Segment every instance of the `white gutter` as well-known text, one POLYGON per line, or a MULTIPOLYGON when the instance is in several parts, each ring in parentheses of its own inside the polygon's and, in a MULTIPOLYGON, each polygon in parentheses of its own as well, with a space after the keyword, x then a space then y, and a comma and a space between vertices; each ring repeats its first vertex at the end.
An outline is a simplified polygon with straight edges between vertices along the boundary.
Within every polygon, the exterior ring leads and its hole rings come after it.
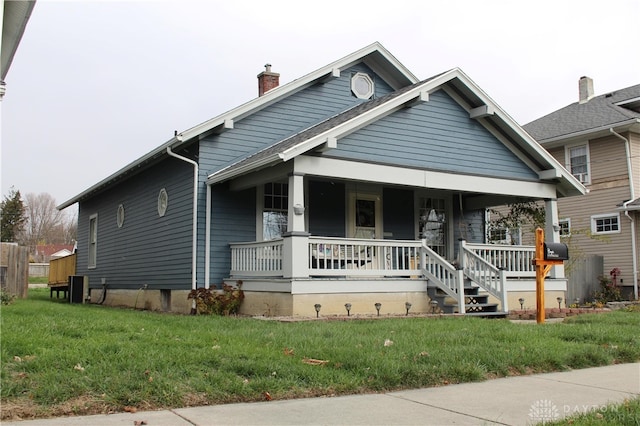
MULTIPOLYGON (((195 161, 177 154, 172 151, 169 145, 166 150, 168 155, 191 164, 194 166, 193 205, 193 219, 192 242, 192 290, 196 290, 197 286, 197 282, 196 278, 197 274, 197 236, 198 192, 198 163, 195 161)), ((193 299, 192 308, 195 308, 195 299, 193 299)))
POLYGON ((638 277, 637 254, 637 250, 635 226, 635 222, 629 213, 627 205, 635 200, 635 194, 632 167, 630 148, 629 140, 613 130, 613 128, 609 128, 610 133, 624 141, 627 164, 630 193, 630 199, 623 203, 624 215, 630 220, 631 226, 632 252, 633 272, 634 294, 634 299, 638 300, 638 277))

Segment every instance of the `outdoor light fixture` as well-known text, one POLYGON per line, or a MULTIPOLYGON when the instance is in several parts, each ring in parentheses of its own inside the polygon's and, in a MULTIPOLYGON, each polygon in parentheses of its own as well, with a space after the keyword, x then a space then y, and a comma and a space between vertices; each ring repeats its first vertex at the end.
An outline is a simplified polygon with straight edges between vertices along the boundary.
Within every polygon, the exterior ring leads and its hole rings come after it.
POLYGON ((344 305, 347 311, 347 315, 350 316, 350 312, 352 305, 351 303, 347 303, 344 305))
POLYGON ((433 299, 430 303, 432 314, 435 314, 437 309, 438 309, 438 301, 434 300, 433 299))
POLYGON ((559 309, 561 309, 562 297, 557 297, 557 298, 556 301, 557 299, 559 309))
POLYGON ((317 319, 319 317, 319 313, 321 308, 321 304, 315 304, 314 307, 317 315, 317 319))
POLYGON ((377 315, 379 316, 381 307, 381 303, 375 303, 375 305, 374 305, 377 311, 377 315))
POLYGON ((525 299, 523 298, 519 298, 518 300, 521 306, 521 310, 523 310, 523 305, 525 301, 525 299))
POLYGON ((409 311, 412 305, 410 302, 405 302, 406 314, 408 316, 409 311))

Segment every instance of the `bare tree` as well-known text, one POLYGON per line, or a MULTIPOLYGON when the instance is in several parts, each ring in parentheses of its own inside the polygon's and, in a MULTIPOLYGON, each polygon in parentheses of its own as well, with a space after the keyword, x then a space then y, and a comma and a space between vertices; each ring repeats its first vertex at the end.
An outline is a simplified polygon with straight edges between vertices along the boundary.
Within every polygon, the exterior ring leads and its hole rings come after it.
POLYGON ((57 209, 55 200, 49 193, 42 193, 38 194, 30 193, 25 196, 25 215, 27 220, 21 235, 21 243, 29 247, 33 254, 38 244, 69 243, 73 242, 67 239, 71 228, 67 215, 57 209))

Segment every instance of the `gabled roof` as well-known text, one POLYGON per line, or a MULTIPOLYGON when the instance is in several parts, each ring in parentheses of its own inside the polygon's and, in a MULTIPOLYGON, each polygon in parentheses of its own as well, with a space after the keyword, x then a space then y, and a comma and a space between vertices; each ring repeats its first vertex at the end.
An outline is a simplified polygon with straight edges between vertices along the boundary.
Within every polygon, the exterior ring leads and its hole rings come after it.
POLYGON ((640 84, 595 97, 583 103, 576 102, 523 126, 524 129, 542 144, 546 146, 553 143, 587 135, 598 137, 594 133, 607 132, 609 128, 619 131, 623 131, 632 126, 640 128, 640 84))
POLYGON ((238 121, 276 102, 323 80, 338 77, 341 71, 359 62, 363 62, 367 65, 390 85, 395 90, 417 82, 417 78, 388 51, 378 41, 300 78, 271 90, 263 95, 220 115, 177 134, 162 145, 143 156, 81 193, 59 205, 57 209, 63 209, 80 201, 137 172, 148 165, 167 155, 167 149, 175 150, 217 131, 233 128, 234 121, 238 121))
POLYGON ((563 196, 585 194, 584 186, 563 167, 470 79, 460 69, 456 68, 393 92, 387 95, 358 105, 302 132, 275 143, 270 146, 239 161, 211 174, 208 179, 209 184, 221 182, 283 162, 310 151, 337 143, 337 139, 345 136, 411 103, 428 100, 429 93, 443 89, 468 111, 471 118, 479 118, 486 127, 495 134, 522 160, 539 173, 540 179, 555 179, 558 183, 559 191, 563 196))

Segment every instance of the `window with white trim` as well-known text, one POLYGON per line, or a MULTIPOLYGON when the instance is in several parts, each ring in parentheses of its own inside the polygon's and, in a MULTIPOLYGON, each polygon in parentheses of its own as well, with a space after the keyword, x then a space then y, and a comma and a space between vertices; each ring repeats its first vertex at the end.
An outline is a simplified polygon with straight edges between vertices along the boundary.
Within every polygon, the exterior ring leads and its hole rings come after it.
POLYGON ((287 231, 288 217, 288 183, 268 183, 264 185, 263 204, 263 241, 279 238, 287 231))
POLYGON ((590 183, 590 178, 589 153, 588 144, 584 144, 582 145, 570 146, 566 148, 566 167, 581 183, 586 184, 590 183))
POLYGON ((98 217, 97 213, 90 216, 89 221, 89 228, 88 251, 88 268, 95 268, 97 261, 97 223, 98 217))
POLYGON ((620 233, 620 226, 619 213, 614 214, 596 215, 591 217, 591 226, 593 234, 603 234, 620 233))
POLYGON ((557 222, 560 228, 559 233, 560 237, 569 237, 571 234, 571 222, 570 218, 565 218, 567 219, 561 219, 557 222))

